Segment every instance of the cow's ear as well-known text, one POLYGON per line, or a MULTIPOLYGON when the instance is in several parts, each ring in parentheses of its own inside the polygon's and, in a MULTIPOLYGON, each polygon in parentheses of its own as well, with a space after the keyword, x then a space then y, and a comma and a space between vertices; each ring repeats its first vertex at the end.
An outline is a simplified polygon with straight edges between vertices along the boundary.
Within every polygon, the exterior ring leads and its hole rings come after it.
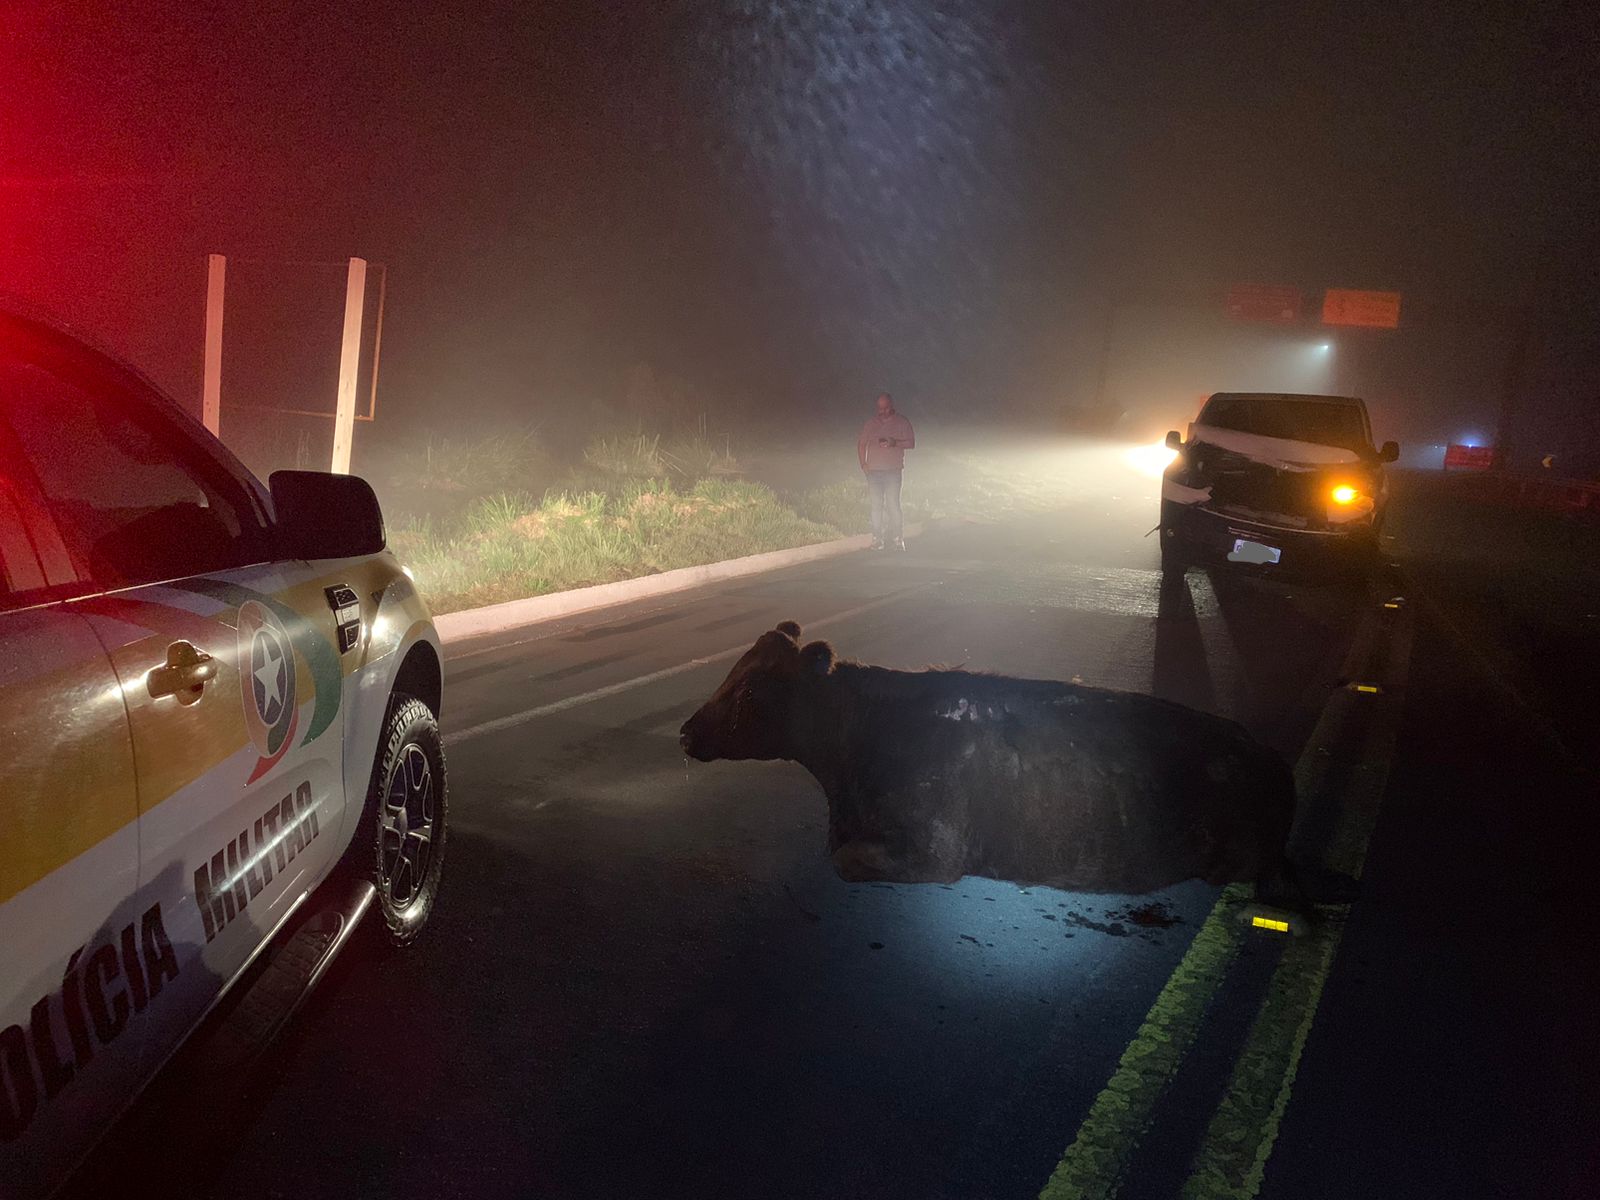
POLYGON ((762 652, 763 660, 769 663, 781 661, 792 662, 798 654, 798 647, 794 639, 785 632, 771 630, 761 635, 751 652, 762 652))
POLYGON ((829 674, 834 666, 834 653, 830 645, 823 641, 814 641, 803 647, 801 651, 802 663, 806 670, 819 676, 829 674))
POLYGON ((798 643, 801 636, 801 626, 797 623, 791 620, 786 620, 778 624, 775 628, 776 631, 786 635, 798 643))

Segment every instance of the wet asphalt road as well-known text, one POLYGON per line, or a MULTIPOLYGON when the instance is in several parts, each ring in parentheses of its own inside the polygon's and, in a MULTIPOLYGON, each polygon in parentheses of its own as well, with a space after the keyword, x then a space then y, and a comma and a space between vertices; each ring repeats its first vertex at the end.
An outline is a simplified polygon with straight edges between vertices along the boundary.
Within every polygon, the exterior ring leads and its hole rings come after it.
POLYGON ((945 664, 1153 692, 1238 718, 1294 761, 1334 687, 1364 596, 1358 587, 1202 573, 1162 588, 1153 537, 1154 481, 1138 481, 1117 501, 1098 499, 996 525, 944 526, 901 555, 856 555, 454 649, 447 665, 445 713, 453 810, 445 893, 425 941, 404 955, 352 949, 249 1080, 166 1080, 181 1098, 148 1104, 116 1151, 117 1173, 151 1171, 178 1195, 319 1197, 676 1195, 1022 1197, 1038 1193, 1218 895, 1196 883, 1144 898, 1058 893, 969 878, 952 887, 843 884, 824 859, 825 802, 811 778, 795 764, 685 763, 676 729, 722 678, 731 661, 672 671, 696 659, 741 649, 783 618, 833 642, 841 655, 902 667, 945 664), (1140 926, 1127 913, 1150 898, 1164 906, 1170 925, 1140 926), (532 710, 541 714, 480 733, 478 727, 532 710))
POLYGON ((1595 766, 1600 697, 1600 522, 1475 503, 1472 480, 1402 476, 1392 528, 1417 614, 1417 632, 1392 769, 1355 904, 1308 1041, 1261 1193, 1268 1200, 1334 1200, 1354 1196, 1408 1196, 1584 1198, 1600 1195, 1600 1028, 1594 1020, 1593 856, 1600 841, 1600 769, 1595 766))

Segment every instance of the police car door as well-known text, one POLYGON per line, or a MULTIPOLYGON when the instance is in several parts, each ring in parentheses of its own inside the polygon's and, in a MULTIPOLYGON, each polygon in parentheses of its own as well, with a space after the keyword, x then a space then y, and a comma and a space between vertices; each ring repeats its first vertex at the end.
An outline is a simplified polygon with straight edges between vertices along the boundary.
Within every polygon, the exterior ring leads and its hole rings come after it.
MULTIPOLYGON (((121 689, 103 648, 86 620, 56 603, 85 584, 38 498, 29 492, 0 418, 0 1195, 45 1193, 73 1164, 134 1093, 140 1081, 140 1045, 149 1006, 161 1004, 171 962, 158 908, 138 889, 138 833, 132 750, 121 689)), ((0 360, 0 412, 4 411, 4 363, 0 360)))
POLYGON ((108 651, 127 702, 138 780, 142 871, 165 914, 165 930, 179 950, 178 997, 152 1029, 159 1050, 175 1045, 329 867, 338 847, 344 800, 341 767, 341 662, 330 599, 305 562, 274 563, 266 510, 256 485, 204 431, 130 374, 97 357, 86 363, 58 356, 40 366, 10 418, 22 451, 34 469, 66 538, 94 577, 99 593, 76 602, 108 651))

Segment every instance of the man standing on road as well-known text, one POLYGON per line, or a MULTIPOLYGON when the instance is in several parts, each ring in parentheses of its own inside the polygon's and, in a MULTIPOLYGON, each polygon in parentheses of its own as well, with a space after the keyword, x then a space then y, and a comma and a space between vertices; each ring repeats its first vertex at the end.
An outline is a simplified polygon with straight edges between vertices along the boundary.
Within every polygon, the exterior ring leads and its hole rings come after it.
POLYGON ((904 550, 900 497, 905 451, 915 447, 914 433, 910 422, 895 410, 891 396, 887 392, 877 395, 876 414, 866 422, 858 440, 858 457, 867 481, 870 495, 873 548, 880 550, 891 544, 897 550, 904 550))

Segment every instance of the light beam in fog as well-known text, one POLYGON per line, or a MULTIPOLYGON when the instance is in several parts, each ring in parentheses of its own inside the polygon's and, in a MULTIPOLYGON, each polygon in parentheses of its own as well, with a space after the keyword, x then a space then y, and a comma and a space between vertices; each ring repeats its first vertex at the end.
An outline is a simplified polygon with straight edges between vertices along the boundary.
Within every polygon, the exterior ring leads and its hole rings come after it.
POLYGON ((1123 458, 1126 463, 1142 474, 1152 478, 1160 478, 1168 465, 1176 458, 1178 452, 1160 442, 1133 447, 1124 452, 1123 458))

